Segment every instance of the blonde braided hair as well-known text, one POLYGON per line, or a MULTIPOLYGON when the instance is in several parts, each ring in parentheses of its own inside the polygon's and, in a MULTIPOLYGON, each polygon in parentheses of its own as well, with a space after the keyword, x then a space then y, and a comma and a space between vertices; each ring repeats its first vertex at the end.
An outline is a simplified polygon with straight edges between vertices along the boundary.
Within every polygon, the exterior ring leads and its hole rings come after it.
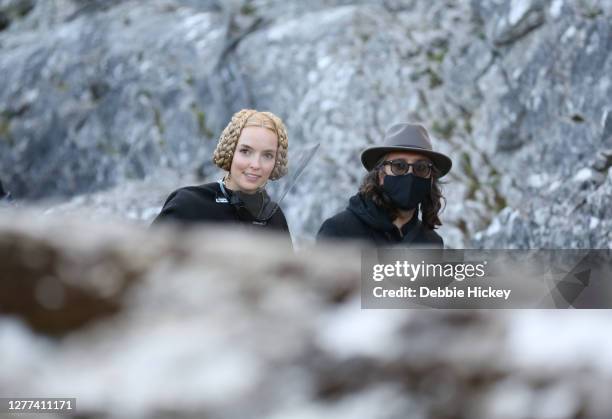
POLYGON ((288 151, 288 138, 286 129, 281 119, 270 112, 262 112, 251 109, 243 109, 233 115, 230 121, 221 134, 217 145, 213 155, 213 162, 223 170, 230 172, 231 166, 235 150, 242 130, 247 126, 255 126, 268 128, 276 134, 278 139, 278 146, 276 156, 275 165, 270 176, 269 180, 277 180, 286 174, 288 169, 287 153, 288 151))

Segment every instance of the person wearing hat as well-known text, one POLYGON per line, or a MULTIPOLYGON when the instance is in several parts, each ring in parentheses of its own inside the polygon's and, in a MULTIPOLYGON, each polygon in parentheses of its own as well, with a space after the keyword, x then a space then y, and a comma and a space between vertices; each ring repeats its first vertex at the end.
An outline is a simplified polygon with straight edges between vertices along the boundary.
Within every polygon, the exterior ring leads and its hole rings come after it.
POLYGON ((277 180, 287 173, 288 138, 286 129, 281 119, 272 113, 248 109, 244 109, 235 113, 221 135, 213 155, 213 162, 228 173, 219 181, 196 186, 184 187, 172 192, 166 200, 160 213, 153 222, 154 225, 167 221, 186 223, 201 222, 234 223, 250 225, 283 233, 290 239, 290 235, 285 216, 279 206, 270 199, 265 189, 268 180, 277 180))
POLYGON ((396 246, 434 248, 444 248, 444 241, 434 230, 442 224, 438 216, 443 198, 438 180, 450 171, 452 164, 451 159, 442 153, 433 151, 428 132, 421 124, 400 123, 391 126, 386 133, 382 145, 366 148, 361 155, 361 162, 368 171, 357 194, 351 197, 347 209, 324 221, 317 235, 317 241, 333 239, 349 239, 366 241, 376 246, 396 246))

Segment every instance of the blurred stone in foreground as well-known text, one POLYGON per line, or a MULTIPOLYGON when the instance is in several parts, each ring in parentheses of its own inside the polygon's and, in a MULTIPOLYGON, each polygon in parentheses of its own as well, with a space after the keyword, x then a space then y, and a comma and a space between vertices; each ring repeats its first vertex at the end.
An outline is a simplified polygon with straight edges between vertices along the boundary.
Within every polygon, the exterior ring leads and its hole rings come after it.
POLYGON ((360 255, 357 249, 336 247, 306 249, 295 255, 280 246, 276 238, 210 227, 181 229, 163 228, 148 230, 131 224, 98 224, 73 216, 69 219, 29 212, 0 212, 0 394, 21 397, 77 397, 78 417, 127 418, 239 418, 250 417, 273 418, 580 418, 610 417, 612 406, 608 396, 612 372, 596 359, 556 358, 554 349, 547 356, 559 362, 553 365, 536 356, 537 364, 530 362, 531 348, 510 339, 535 338, 546 344, 547 336, 523 325, 517 330, 510 316, 485 311, 361 310, 359 293, 360 255))

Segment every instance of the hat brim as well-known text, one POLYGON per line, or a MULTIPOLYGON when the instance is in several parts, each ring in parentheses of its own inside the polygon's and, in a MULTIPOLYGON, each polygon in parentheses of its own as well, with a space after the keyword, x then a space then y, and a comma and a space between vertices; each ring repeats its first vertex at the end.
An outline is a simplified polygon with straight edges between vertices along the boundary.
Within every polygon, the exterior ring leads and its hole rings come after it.
POLYGON ((365 149, 361 154, 361 161, 366 170, 371 171, 383 156, 394 151, 408 151, 418 153, 426 156, 431 159, 432 162, 439 172, 439 177, 446 175, 450 170, 452 166, 452 162, 449 157, 441 153, 417 147, 409 146, 385 146, 383 147, 378 146, 365 149))

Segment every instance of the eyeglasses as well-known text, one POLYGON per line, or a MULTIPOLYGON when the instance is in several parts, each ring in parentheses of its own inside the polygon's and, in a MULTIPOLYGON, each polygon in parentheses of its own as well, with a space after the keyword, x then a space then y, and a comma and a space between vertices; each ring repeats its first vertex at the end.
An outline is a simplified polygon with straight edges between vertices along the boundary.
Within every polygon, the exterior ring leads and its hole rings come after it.
POLYGON ((399 159, 395 160, 381 162, 381 166, 390 165, 392 174, 400 176, 408 173, 410 167, 412 167, 412 173, 416 176, 423 178, 429 178, 434 164, 423 161, 418 161, 414 163, 407 163, 406 161, 399 159))

